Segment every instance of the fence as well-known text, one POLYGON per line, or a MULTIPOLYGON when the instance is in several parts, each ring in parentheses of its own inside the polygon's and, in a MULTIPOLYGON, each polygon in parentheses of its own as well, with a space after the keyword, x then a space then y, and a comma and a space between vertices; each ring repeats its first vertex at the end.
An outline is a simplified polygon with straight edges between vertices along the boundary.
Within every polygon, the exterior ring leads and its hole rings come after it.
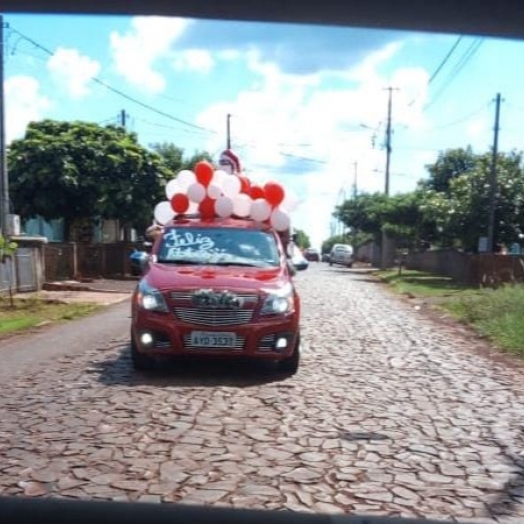
POLYGON ((51 243, 45 246, 45 275, 46 281, 53 281, 68 280, 78 278, 122 278, 130 275, 131 270, 129 257, 134 249, 142 249, 142 244, 136 243, 119 242, 115 243, 81 244, 77 243, 51 243))
POLYGON ((487 285, 491 286, 514 282, 524 282, 524 257, 510 255, 488 254, 471 255, 455 250, 435 250, 409 254, 406 259, 406 268, 413 269, 450 277, 459 282, 474 285, 487 285))

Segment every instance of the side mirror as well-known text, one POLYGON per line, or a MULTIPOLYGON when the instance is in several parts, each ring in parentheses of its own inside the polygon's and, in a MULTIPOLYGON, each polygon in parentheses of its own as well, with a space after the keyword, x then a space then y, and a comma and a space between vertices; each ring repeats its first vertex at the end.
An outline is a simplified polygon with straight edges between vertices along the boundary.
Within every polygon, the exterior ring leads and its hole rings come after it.
POLYGON ((136 275, 144 272, 148 265, 150 261, 151 257, 147 252, 135 250, 130 256, 132 273, 136 275))

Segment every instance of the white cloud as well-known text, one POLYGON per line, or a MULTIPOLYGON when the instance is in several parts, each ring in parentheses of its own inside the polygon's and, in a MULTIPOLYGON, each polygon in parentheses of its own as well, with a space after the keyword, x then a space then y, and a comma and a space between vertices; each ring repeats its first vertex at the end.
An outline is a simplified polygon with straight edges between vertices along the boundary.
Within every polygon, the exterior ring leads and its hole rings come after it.
POLYGON ((190 70, 202 73, 209 73, 212 69, 214 65, 214 61, 210 52, 206 50, 196 49, 192 49, 179 53, 174 62, 174 66, 176 70, 190 70))
MULTIPOLYGON (((329 234, 331 217, 342 187, 350 194, 354 177, 353 162, 358 162, 358 191, 384 191, 384 151, 371 148, 371 129, 385 121, 387 109, 387 85, 393 85, 401 90, 395 93, 394 117, 396 123, 415 129, 426 126, 421 110, 425 100, 428 75, 424 69, 404 68, 395 70, 387 78, 378 71, 389 62, 400 48, 400 44, 390 44, 383 49, 370 55, 354 69, 302 75, 285 75, 275 63, 261 61, 256 49, 244 55, 248 68, 262 80, 257 88, 239 93, 235 101, 213 104, 197 117, 198 124, 211 129, 225 129, 226 114, 232 113, 232 147, 237 149, 251 177, 262 180, 277 179, 292 191, 303 198, 303 203, 293 214, 292 220, 295 226, 305 230, 317 247, 329 234), (317 161, 299 163, 301 157, 317 161), (348 87, 330 87, 343 84, 344 79, 348 87)), ((225 137, 219 136, 208 144, 209 150, 219 150, 225 137)), ((377 146, 383 141, 384 124, 376 138, 377 146)))
POLYGON ((99 62, 81 54, 75 49, 70 49, 58 48, 52 57, 47 61, 47 67, 56 83, 65 90, 74 98, 81 98, 89 94, 88 83, 99 74, 101 66, 99 62))
POLYGON ((117 32, 111 32, 110 41, 115 70, 131 84, 152 93, 159 93, 165 90, 166 81, 163 75, 154 69, 154 65, 158 60, 169 56, 172 45, 184 32, 191 22, 185 19, 177 18, 151 17, 134 17, 131 22, 131 28, 127 33, 122 35, 117 32))
POLYGON ((51 101, 46 97, 40 93, 40 86, 38 81, 33 77, 22 75, 9 77, 5 83, 6 119, 6 142, 9 143, 14 139, 21 137, 24 133, 27 126, 30 122, 40 120, 48 109, 51 107, 51 101))

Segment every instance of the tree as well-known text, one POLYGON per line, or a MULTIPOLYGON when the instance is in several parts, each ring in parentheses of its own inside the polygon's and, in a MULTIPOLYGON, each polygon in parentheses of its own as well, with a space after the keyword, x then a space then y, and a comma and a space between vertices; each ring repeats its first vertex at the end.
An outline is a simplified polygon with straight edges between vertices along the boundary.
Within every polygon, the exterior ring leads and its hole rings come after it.
POLYGON ((11 193, 15 208, 22 217, 28 218, 40 215, 47 220, 63 218, 65 224, 66 240, 72 223, 80 219, 117 219, 129 226, 142 229, 150 222, 154 205, 165 198, 164 189, 169 173, 158 155, 139 145, 136 135, 116 126, 102 127, 96 124, 83 122, 63 122, 45 120, 29 124, 24 138, 12 142, 8 156, 11 193))
POLYGON ((165 165, 172 175, 173 175, 182 170, 184 161, 183 158, 184 150, 172 143, 164 142, 162 143, 157 143, 151 144, 150 148, 161 157, 165 165))
POLYGON ((379 239, 384 221, 388 197, 381 193, 368 194, 362 193, 338 206, 334 213, 334 217, 341 221, 347 227, 354 231, 359 231, 371 235, 377 240, 379 239))
POLYGON ((170 172, 172 176, 174 176, 183 169, 193 170, 196 164, 200 161, 205 160, 212 163, 212 157, 208 152, 202 151, 197 151, 188 158, 184 158, 184 150, 172 143, 167 142, 151 144, 150 148, 161 157, 165 165, 170 172))
POLYGON ((425 215, 422 210, 426 192, 421 189, 413 192, 389 197, 382 193, 368 194, 361 194, 354 198, 345 202, 335 210, 335 217, 342 221, 346 227, 351 229, 352 244, 358 246, 372 238, 379 244, 383 230, 391 238, 395 238, 398 244, 404 247, 420 247, 435 237, 436 226, 429 215, 425 215))
MULTIPOLYGON (((450 181, 448 194, 433 191, 428 193, 427 204, 423 210, 425 214, 431 215, 444 235, 452 239, 456 246, 470 252, 477 252, 479 238, 486 236, 488 223, 489 185, 492 153, 486 153, 482 155, 476 155, 473 168, 450 181)), ((496 220, 496 243, 513 244, 524 230, 524 171, 522 165, 522 154, 515 152, 499 154, 497 162, 497 205, 495 210, 496 220)))
POLYGON ((295 229, 296 240, 295 242, 297 246, 301 249, 306 249, 310 247, 311 245, 310 239, 308 235, 302 230, 298 229, 295 229))
POLYGON ((195 165, 199 162, 204 160, 213 163, 212 156, 208 152, 202 151, 197 151, 190 157, 183 162, 183 169, 194 170, 195 165))
POLYGON ((477 157, 473 153, 472 149, 468 146, 466 149, 460 148, 448 150, 440 153, 436 162, 426 166, 430 176, 429 179, 420 184, 423 188, 439 192, 447 193, 449 190, 450 182, 460 176, 471 171, 475 168, 477 157))

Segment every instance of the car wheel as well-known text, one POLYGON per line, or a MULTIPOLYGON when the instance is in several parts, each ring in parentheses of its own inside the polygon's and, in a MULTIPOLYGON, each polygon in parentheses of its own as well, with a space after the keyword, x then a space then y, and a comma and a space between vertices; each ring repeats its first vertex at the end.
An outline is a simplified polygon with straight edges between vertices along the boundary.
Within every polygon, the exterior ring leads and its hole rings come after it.
POLYGON ((133 336, 131 338, 131 357, 133 368, 137 371, 145 371, 149 370, 153 367, 154 363, 154 358, 150 357, 139 352, 137 346, 136 342, 133 336))
POLYGON ((279 362, 279 369, 287 375, 293 375, 297 373, 299 367, 300 361, 300 335, 299 335, 293 352, 291 356, 284 359, 279 362))

